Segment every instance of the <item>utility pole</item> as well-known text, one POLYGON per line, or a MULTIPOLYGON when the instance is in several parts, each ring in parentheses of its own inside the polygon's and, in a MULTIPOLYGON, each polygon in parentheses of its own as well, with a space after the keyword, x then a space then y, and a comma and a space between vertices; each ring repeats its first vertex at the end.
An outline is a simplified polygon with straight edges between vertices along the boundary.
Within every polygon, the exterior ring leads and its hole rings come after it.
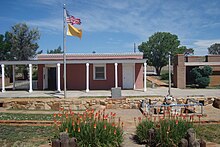
POLYGON ((134 53, 136 53, 136 43, 134 43, 134 53))

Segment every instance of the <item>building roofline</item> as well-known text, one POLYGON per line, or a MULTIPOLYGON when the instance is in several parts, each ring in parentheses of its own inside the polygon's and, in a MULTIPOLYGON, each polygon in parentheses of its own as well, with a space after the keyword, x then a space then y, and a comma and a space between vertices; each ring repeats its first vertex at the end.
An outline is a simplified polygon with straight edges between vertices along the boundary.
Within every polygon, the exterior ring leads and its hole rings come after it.
MULTIPOLYGON (((146 59, 116 59, 114 60, 67 60, 66 63, 69 64, 84 64, 88 63, 95 64, 114 63, 145 63, 146 61, 146 59)), ((9 65, 20 65, 37 64, 56 64, 58 63, 63 64, 63 60, 30 60, 26 61, 0 61, 0 64, 9 65)))

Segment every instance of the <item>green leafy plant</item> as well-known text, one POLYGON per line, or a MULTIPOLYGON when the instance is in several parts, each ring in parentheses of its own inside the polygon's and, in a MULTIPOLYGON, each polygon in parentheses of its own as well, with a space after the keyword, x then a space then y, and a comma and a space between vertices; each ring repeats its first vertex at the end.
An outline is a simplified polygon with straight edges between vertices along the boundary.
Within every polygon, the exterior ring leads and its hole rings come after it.
POLYGON ((151 119, 146 119, 139 123, 137 127, 135 128, 137 129, 136 132, 137 138, 139 143, 145 143, 150 146, 160 146, 167 147, 178 146, 178 144, 180 141, 184 136, 187 130, 188 129, 192 127, 193 127, 192 123, 182 119, 174 118, 176 119, 161 119, 158 121, 153 122, 151 119), (156 133, 152 136, 149 136, 149 129, 153 129, 155 132, 156 133))
POLYGON ((198 85, 199 88, 204 88, 208 86, 210 82, 210 78, 209 77, 212 73, 212 68, 209 66, 205 66, 202 68, 196 67, 191 70, 191 73, 190 71, 193 81, 193 83, 198 85))
POLYGON ((69 111, 65 111, 62 109, 60 113, 58 115, 54 114, 54 118, 55 126, 57 129, 57 136, 58 136, 60 132, 66 132, 68 133, 70 137, 75 137, 77 140, 77 145, 82 147, 86 147, 90 146, 92 147, 113 146, 120 146, 123 141, 123 122, 120 121, 120 117, 116 124, 116 115, 115 113, 105 114, 105 110, 101 111, 99 111, 95 113, 94 110, 87 110, 82 114, 74 114, 71 110, 69 111))

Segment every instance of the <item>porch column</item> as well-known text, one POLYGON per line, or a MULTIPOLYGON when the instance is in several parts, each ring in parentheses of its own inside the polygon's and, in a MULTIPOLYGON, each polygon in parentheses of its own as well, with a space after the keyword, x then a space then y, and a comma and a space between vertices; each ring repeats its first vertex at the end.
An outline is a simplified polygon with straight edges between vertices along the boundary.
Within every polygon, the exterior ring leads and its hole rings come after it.
POLYGON ((29 91, 30 93, 33 92, 32 85, 32 64, 29 64, 29 91))
POLYGON ((146 92, 146 69, 147 63, 144 63, 144 92, 146 92))
POLYGON ((57 91, 60 92, 61 91, 60 86, 60 63, 57 63, 57 91))
POLYGON ((13 90, 15 90, 15 65, 12 65, 13 71, 13 90))
POLYGON ((115 68, 115 88, 119 87, 118 86, 118 70, 117 69, 118 63, 116 63, 114 64, 115 68))
POLYGON ((4 64, 1 64, 2 70, 2 92, 5 92, 5 77, 4 68, 4 64))
POLYGON ((86 92, 89 92, 89 63, 86 63, 86 92))

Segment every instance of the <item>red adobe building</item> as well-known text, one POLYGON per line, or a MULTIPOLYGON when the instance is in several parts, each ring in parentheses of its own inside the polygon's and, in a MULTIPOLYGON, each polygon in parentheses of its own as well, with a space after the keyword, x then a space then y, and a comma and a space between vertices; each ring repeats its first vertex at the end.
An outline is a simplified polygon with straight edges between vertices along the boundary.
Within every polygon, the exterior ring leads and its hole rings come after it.
MULTIPOLYGON (((146 61, 143 57, 143 53, 112 53, 100 54, 97 53, 93 54, 66 54, 67 64, 66 68, 67 82, 67 90, 87 90, 85 91, 94 90, 109 90, 113 87, 120 87, 123 89, 143 89, 144 87, 143 66, 146 61)), ((63 89, 63 54, 39 54, 37 57, 37 61, 41 62, 41 64, 38 64, 38 89, 41 90, 47 89, 50 90, 55 90, 59 91, 63 89)))

